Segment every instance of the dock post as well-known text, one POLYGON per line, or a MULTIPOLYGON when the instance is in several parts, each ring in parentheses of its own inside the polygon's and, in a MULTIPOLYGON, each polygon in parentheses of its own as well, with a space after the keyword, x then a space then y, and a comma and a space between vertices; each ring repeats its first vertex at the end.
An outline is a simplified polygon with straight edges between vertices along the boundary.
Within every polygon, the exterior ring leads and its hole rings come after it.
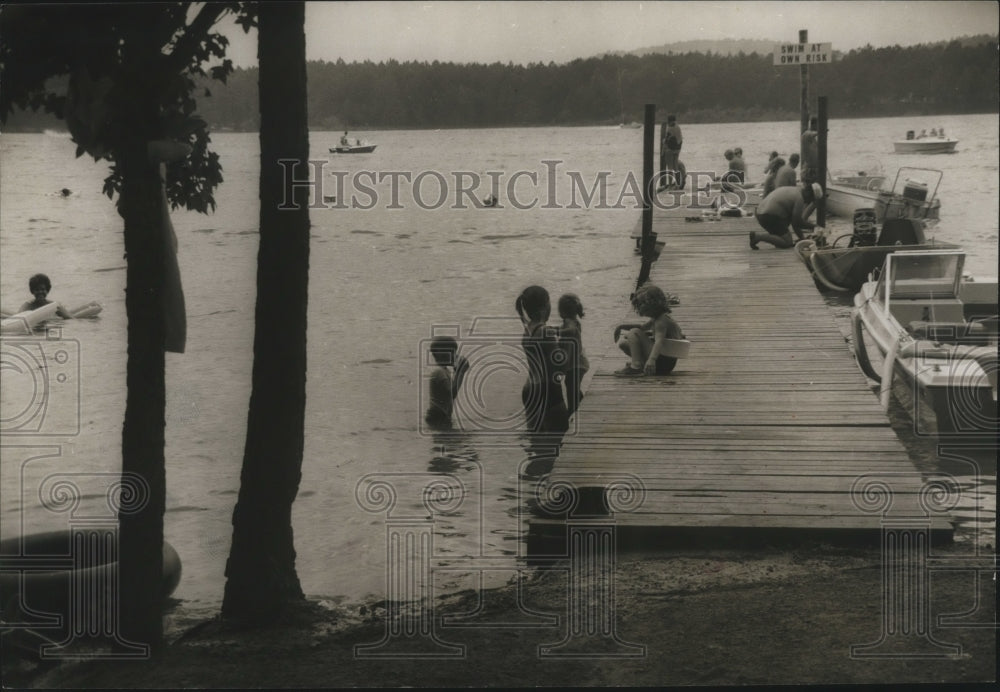
POLYGON ((645 104, 644 111, 644 135, 643 158, 643 201, 641 249, 642 264, 636 286, 636 290, 648 281, 655 250, 655 235, 652 231, 653 213, 652 196, 657 193, 653 188, 655 183, 653 173, 654 141, 655 137, 655 116, 656 108, 655 104, 645 104))
POLYGON ((827 174, 827 142, 828 126, 827 97, 821 95, 818 99, 818 181, 823 190, 823 197, 816 201, 816 222, 818 226, 825 226, 825 214, 826 206, 825 201, 827 174))
MULTIPOLYGON (((801 92, 800 99, 800 134, 804 132, 808 129, 809 114, 809 66, 803 63, 800 67, 800 88, 801 92)), ((808 30, 799 30, 799 44, 805 44, 808 42, 808 30)))

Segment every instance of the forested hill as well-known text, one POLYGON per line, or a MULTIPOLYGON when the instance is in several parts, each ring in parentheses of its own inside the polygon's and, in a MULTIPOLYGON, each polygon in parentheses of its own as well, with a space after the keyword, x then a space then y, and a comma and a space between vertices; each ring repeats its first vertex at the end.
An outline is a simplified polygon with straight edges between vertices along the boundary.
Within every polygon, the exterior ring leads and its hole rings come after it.
MULTIPOLYGON (((560 64, 474 64, 399 62, 370 63, 312 62, 308 64, 310 126, 316 129, 383 129, 604 124, 641 120, 643 103, 656 103, 660 114, 676 113, 684 123, 790 120, 798 119, 799 69, 773 65, 771 54, 684 53, 680 54, 608 55, 560 64)), ((828 96, 831 118, 997 112, 1000 108, 998 48, 996 37, 983 37, 981 42, 960 41, 911 47, 863 48, 839 56, 833 63, 810 68, 810 96, 828 96)), ((199 111, 215 129, 257 130, 257 69, 237 69, 226 84, 205 83, 211 95, 199 99, 199 111)), ((58 127, 59 123, 20 113, 8 122, 7 130, 58 127)))

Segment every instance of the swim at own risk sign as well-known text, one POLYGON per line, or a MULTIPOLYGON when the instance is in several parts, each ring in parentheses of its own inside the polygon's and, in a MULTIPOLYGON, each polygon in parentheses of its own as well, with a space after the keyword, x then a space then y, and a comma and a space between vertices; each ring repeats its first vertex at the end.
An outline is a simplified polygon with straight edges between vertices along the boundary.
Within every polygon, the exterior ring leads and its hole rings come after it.
POLYGON ((774 65, 802 65, 825 64, 832 62, 832 43, 790 43, 776 45, 774 52, 774 65))

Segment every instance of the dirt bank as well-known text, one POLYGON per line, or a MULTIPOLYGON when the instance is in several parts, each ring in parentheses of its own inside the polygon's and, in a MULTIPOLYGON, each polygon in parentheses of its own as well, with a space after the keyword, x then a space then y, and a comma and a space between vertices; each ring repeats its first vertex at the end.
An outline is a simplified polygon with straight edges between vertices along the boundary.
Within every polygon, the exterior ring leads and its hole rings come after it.
MULTIPOLYGON (((910 633, 879 651, 888 657, 851 657, 852 646, 879 641, 883 629, 882 566, 878 551, 813 545, 790 549, 692 551, 620 556, 615 574, 616 597, 612 617, 585 642, 575 638, 560 648, 567 634, 567 578, 562 570, 535 574, 522 583, 522 607, 517 606, 518 585, 441 599, 436 616, 475 614, 465 619, 484 626, 456 627, 453 619, 434 627, 439 644, 424 636, 398 642, 399 657, 362 658, 355 655, 355 646, 382 641, 387 629, 383 603, 348 612, 323 599, 307 601, 281 624, 262 630, 243 630, 216 620, 203 622, 169 645, 155 661, 135 663, 107 662, 76 663, 22 677, 20 682, 37 687, 171 687, 558 686, 979 682, 996 680, 996 630, 992 626, 996 606, 994 574, 984 573, 977 588, 974 571, 934 570, 929 573, 928 637, 919 637, 920 622, 906 623, 910 633), (960 613, 958 626, 945 627, 938 616, 960 613), (543 656, 540 651, 566 652, 575 650, 577 657, 543 656), (914 658, 913 654, 950 653, 945 658, 914 658), (422 658, 419 654, 448 654, 445 658, 422 658)), ((950 558, 971 557, 968 548, 951 546, 934 554, 950 558)), ((591 611, 591 623, 601 625, 599 609, 591 611)))

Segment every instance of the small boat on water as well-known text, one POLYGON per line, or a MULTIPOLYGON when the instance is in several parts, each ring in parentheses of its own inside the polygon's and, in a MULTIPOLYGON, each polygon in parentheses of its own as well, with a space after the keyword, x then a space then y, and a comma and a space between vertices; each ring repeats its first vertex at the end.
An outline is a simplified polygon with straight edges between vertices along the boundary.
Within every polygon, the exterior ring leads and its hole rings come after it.
POLYGON ((962 275, 966 253, 960 250, 900 251, 887 255, 881 275, 866 282, 855 297, 852 324, 855 355, 860 368, 868 377, 881 383, 880 397, 886 409, 892 394, 912 415, 916 433, 935 434, 942 438, 988 439, 995 445, 997 437, 998 284, 996 278, 977 280, 962 275))
POLYGON ((943 174, 940 170, 922 168, 900 167, 891 188, 883 189, 885 177, 876 175, 838 176, 830 179, 827 184, 826 212, 844 218, 852 218, 856 209, 875 209, 877 222, 899 218, 923 219, 929 224, 936 223, 940 217, 940 201, 936 196, 943 174))
POLYGON ((917 219, 890 219, 885 221, 879 233, 874 209, 860 209, 855 211, 853 232, 836 237, 832 241, 821 235, 799 241, 795 246, 796 251, 811 273, 819 289, 857 292, 868 279, 870 273, 882 268, 886 256, 899 250, 956 249, 957 245, 926 238, 924 221, 917 219))
POLYGON ((907 133, 906 139, 893 141, 895 153, 912 154, 929 154, 954 153, 958 140, 944 136, 943 132, 939 134, 935 133, 929 136, 923 134, 915 136, 914 131, 910 129, 907 133))
POLYGON ((357 154, 370 153, 374 151, 377 145, 366 143, 360 143, 362 144, 348 145, 339 145, 335 147, 329 147, 329 153, 346 154, 357 154))

